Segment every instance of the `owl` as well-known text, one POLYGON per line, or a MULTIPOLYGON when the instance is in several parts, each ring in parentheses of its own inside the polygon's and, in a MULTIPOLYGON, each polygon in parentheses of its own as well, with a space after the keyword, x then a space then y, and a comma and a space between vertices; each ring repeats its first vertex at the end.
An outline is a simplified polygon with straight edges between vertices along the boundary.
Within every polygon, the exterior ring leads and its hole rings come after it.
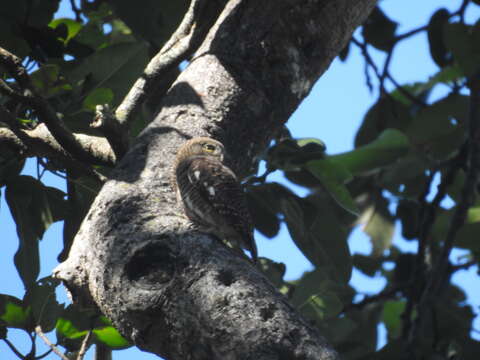
POLYGON ((253 235, 253 224, 247 206, 246 198, 241 185, 233 171, 223 164, 224 156, 224 146, 218 141, 205 137, 198 137, 187 141, 179 150, 176 157, 174 166, 175 170, 174 183, 177 193, 177 198, 182 200, 186 214, 191 221, 199 227, 201 231, 212 234, 221 240, 226 240, 232 247, 243 255, 241 248, 248 250, 255 264, 257 257, 257 250, 253 235))

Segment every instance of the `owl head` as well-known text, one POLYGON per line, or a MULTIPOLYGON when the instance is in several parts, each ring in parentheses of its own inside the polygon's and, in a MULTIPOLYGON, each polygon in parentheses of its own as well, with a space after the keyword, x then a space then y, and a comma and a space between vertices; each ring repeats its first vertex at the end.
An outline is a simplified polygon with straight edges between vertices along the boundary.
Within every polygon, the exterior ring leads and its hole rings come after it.
POLYGON ((212 157, 217 158, 222 162, 224 158, 224 146, 219 142, 213 139, 205 137, 198 137, 190 140, 185 143, 179 151, 181 154, 181 158, 185 158, 197 155, 212 157))

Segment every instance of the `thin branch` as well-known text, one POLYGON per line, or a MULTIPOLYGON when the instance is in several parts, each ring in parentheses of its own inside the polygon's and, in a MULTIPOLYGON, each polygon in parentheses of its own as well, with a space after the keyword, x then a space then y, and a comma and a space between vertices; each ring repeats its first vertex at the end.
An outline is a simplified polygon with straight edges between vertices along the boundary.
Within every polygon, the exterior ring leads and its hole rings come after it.
POLYGON ((75 15, 75 20, 78 22, 82 22, 81 14, 82 14, 81 10, 76 6, 75 0, 70 0, 71 9, 75 15))
POLYGON ((380 84, 380 88, 382 92, 385 92, 385 85, 384 87, 385 80, 392 57, 394 49, 394 45, 391 46, 389 50, 386 57, 383 68, 382 73, 379 79, 380 84))
POLYGON ((26 97, 9 86, 7 82, 6 82, 2 79, 0 79, 0 92, 14 99, 25 102, 26 101, 26 97))
POLYGON ((417 34, 417 33, 425 31, 428 29, 428 26, 421 26, 421 27, 411 30, 403 34, 396 36, 394 40, 394 44, 398 43, 398 42, 417 34))
MULTIPOLYGON (((402 94, 413 102, 423 107, 427 106, 422 100, 415 96, 398 84, 398 83, 392 76, 388 70, 388 67, 390 63, 392 51, 390 51, 381 74, 376 64, 370 55, 367 48, 367 44, 363 43, 356 39, 352 37, 352 41, 361 51, 367 65, 373 69, 375 75, 379 81, 380 93, 385 95, 389 95, 385 88, 384 83, 385 78, 389 79, 392 83, 402 94)), ((370 82, 368 74, 368 70, 366 70, 367 85, 371 91, 372 86, 370 82)))
POLYGON ((427 104, 419 98, 411 93, 398 83, 393 77, 388 70, 387 70, 385 75, 387 79, 391 81, 392 83, 396 88, 401 93, 411 101, 414 103, 423 107, 427 107, 427 104))
POLYGON ((480 72, 469 82, 470 94, 470 108, 467 145, 468 146, 467 161, 467 165, 468 169, 464 186, 462 190, 460 202, 458 203, 449 228, 443 248, 431 278, 431 280, 443 278, 448 258, 452 249, 457 233, 465 222, 468 210, 475 201, 476 195, 476 188, 478 183, 480 166, 480 129, 479 125, 480 119, 480 72))
POLYGON ((81 347, 79 351, 77 356, 77 360, 83 360, 85 354, 88 348, 88 344, 91 338, 92 332, 93 331, 89 330, 82 342, 81 347))
POLYGON ((419 199, 422 205, 421 219, 418 238, 418 251, 416 256, 415 267, 412 276, 411 282, 419 284, 408 296, 406 307, 402 315, 403 325, 402 333, 404 338, 408 338, 414 326, 412 322, 412 315, 415 308, 421 300, 421 292, 423 291, 427 274, 432 270, 430 262, 431 254, 429 240, 430 233, 436 217, 436 213, 440 206, 441 201, 446 197, 448 187, 452 184, 459 167, 460 153, 451 163, 449 170, 443 178, 437 188, 437 192, 431 203, 426 202, 426 197, 430 189, 436 171, 432 171, 424 190, 419 199))
POLYGON ((44 358, 50 354, 50 353, 54 350, 50 349, 48 350, 43 354, 35 357, 35 360, 40 360, 44 358))
POLYGON ((35 357, 36 351, 36 333, 27 332, 30 338, 31 342, 31 349, 29 353, 29 354, 26 355, 26 358, 29 359, 33 357, 35 357))
POLYGON ((462 23, 464 22, 464 15, 466 8, 470 2, 470 0, 463 0, 462 4, 461 5, 458 10, 457 10, 451 14, 451 17, 459 15, 457 16, 459 16, 462 23))
POLYGON ((4 338, 1 340, 3 340, 16 356, 21 359, 25 359, 25 356, 16 349, 16 348, 8 339, 4 338))
POLYGON ((480 119, 480 73, 472 77, 468 83, 470 90, 470 112, 468 120, 466 147, 466 160, 467 170, 466 179, 461 194, 460 200, 456 207, 440 254, 430 274, 418 306, 418 314, 413 326, 409 333, 408 342, 413 342, 417 335, 423 315, 428 308, 431 300, 440 290, 445 278, 448 274, 449 257, 457 234, 465 222, 469 208, 475 202, 476 194, 476 189, 479 177, 480 161, 480 129, 479 125, 480 119))
POLYGON ((47 346, 51 348, 51 350, 63 360, 70 360, 67 356, 56 347, 46 336, 43 332, 40 325, 36 325, 35 330, 36 334, 44 341, 47 346))
POLYGON ((69 153, 75 158, 81 161, 91 164, 109 166, 113 166, 114 162, 105 161, 105 159, 97 156, 88 148, 82 146, 75 137, 65 125, 61 119, 47 101, 43 97, 36 93, 26 70, 21 64, 21 60, 16 56, 4 49, 0 47, 0 62, 8 71, 13 78, 17 81, 24 91, 22 101, 31 106, 37 113, 39 118, 47 127, 50 132, 59 144, 69 153))
POLYGON ((471 260, 465 263, 456 265, 452 265, 450 269, 450 272, 453 273, 460 270, 464 270, 468 269, 472 266, 479 264, 479 261, 474 259, 471 260))
POLYGON ((381 76, 377 66, 371 57, 367 49, 366 43, 362 43, 358 40, 353 37, 352 36, 352 41, 355 45, 359 47, 361 51, 364 56, 366 61, 372 68, 377 78, 380 78, 381 76))
MULTIPOLYGON (((67 168, 76 167, 80 171, 88 176, 90 176, 100 182, 104 182, 108 179, 89 165, 81 162, 71 157, 54 139, 43 124, 38 125, 35 129, 29 130, 20 129, 16 118, 4 107, 0 104, 0 118, 4 123, 8 125, 9 129, 12 133, 6 134, 7 141, 25 153, 22 156, 40 156, 38 157, 50 156, 57 159, 67 168)), ((87 143, 87 139, 80 138, 80 141, 87 143)), ((4 134, 8 129, 2 129, 4 134)))
POLYGON ((204 32, 203 26, 198 26, 199 16, 207 1, 205 0, 192 0, 190 6, 178 28, 169 40, 159 52, 148 64, 141 77, 137 80, 115 112, 115 116, 120 124, 124 129, 128 127, 138 109, 145 100, 149 91, 172 67, 176 66, 189 55, 201 36, 204 32))

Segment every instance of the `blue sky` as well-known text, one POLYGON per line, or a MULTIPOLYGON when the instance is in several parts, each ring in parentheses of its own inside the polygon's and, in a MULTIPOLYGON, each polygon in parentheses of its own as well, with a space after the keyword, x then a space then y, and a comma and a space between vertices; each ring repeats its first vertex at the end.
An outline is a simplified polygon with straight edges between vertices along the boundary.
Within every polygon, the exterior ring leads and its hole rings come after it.
MULTIPOLYGON (((333 154, 352 149, 354 137, 366 111, 375 101, 378 95, 375 91, 371 94, 365 84, 363 58, 356 47, 352 44, 347 63, 335 60, 288 122, 288 126, 294 137, 318 137, 326 143, 328 153, 333 154)), ((396 48, 391 67, 391 73, 400 84, 426 80, 438 70, 430 59, 425 32, 421 33, 410 40, 404 41, 396 48)), ((383 10, 394 20, 400 23, 397 33, 402 33, 425 24, 435 9, 442 7, 452 10, 458 9, 461 0, 406 0, 402 1, 385 0, 380 3, 383 10)), ((14 225, 12 221, 2 192, 0 208, 0 220, 2 235, 2 250, 0 254, 0 270, 4 279, 0 284, 0 293, 23 297, 23 287, 13 264, 13 256, 17 249, 18 242, 14 225)), ((286 279, 295 279, 312 267, 293 244, 285 227, 282 227, 280 235, 272 241, 256 234, 260 255, 288 264, 286 279)), ((62 225, 57 223, 51 226, 41 242, 41 277, 49 275, 52 269, 57 265, 56 258, 61 249, 62 225)), ((460 271, 452 279, 467 291, 468 302, 474 306, 474 310, 478 315, 480 303, 480 280, 473 267, 468 271, 460 271)), ((384 281, 378 278, 371 279, 354 270, 351 283, 364 294, 378 292, 384 285, 384 281)), ((368 254, 370 250, 369 240, 358 227, 354 232, 349 241, 351 252, 368 254)), ((153 355, 140 352, 136 348, 114 353, 114 359, 153 359, 153 355)), ((12 340, 23 351, 28 352, 29 340, 19 331, 11 331, 12 340)), ((412 252, 416 250, 416 243, 402 240, 397 229, 394 241, 401 248, 412 252)), ((63 181, 54 175, 46 174, 42 179, 46 184, 64 189, 63 181)), ((3 359, 15 359, 13 353, 0 341, 0 353, 3 359)), ((23 174, 36 175, 35 161, 29 160, 23 174)), ((471 4, 467 19, 477 18, 480 14, 480 8, 471 4)), ((62 14, 69 14, 69 1, 62 0, 62 14)), ((372 54, 376 60, 382 60, 385 55, 372 49, 372 54)), ((446 91, 440 87, 433 92, 433 97, 440 97, 446 91)), ((279 174, 272 174, 268 180, 284 181, 279 174)), ((61 298, 67 301, 62 288, 57 292, 61 298)), ((475 327, 480 330, 480 322, 477 317, 475 327)), ((46 359, 58 359, 53 355, 49 355, 46 359)), ((459 256, 462 252, 456 251, 453 256, 459 256)), ((85 359, 92 356, 90 351, 85 359)), ((39 347, 45 349, 42 345, 39 341, 39 347)), ((381 328, 381 336, 385 333, 381 328)))

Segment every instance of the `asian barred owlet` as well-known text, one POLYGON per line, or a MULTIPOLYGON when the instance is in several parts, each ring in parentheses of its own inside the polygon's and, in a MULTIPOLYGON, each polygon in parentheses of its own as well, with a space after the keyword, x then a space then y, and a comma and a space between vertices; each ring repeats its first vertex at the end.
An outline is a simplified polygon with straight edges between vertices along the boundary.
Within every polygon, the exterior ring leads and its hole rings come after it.
POLYGON ((245 195, 239 182, 233 171, 223 164, 224 154, 224 146, 219 142, 210 138, 198 137, 187 141, 178 151, 175 162, 175 184, 178 198, 182 199, 187 216, 204 231, 230 243, 234 249, 241 251, 242 247, 250 252, 253 262, 257 260, 257 250, 253 235, 253 226, 247 206, 245 195))

